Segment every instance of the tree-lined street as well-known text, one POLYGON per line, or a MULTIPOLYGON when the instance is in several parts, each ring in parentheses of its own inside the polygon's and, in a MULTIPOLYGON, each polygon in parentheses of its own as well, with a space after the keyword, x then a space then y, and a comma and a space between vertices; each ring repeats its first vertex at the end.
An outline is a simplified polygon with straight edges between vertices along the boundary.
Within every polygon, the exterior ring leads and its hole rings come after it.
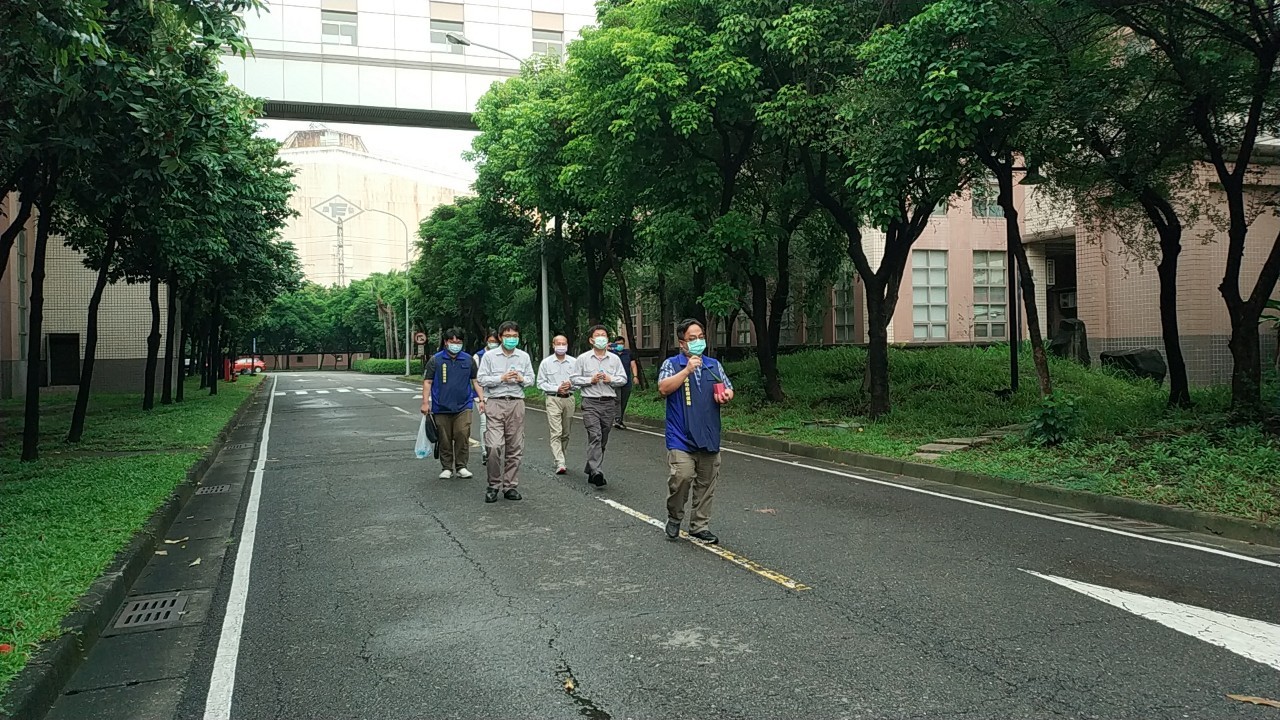
MULTIPOLYGON (((226 610, 244 615, 230 716, 237 718, 758 717, 1190 718, 1265 717, 1266 709, 1228 700, 1226 694, 1274 696, 1280 662, 1274 641, 1280 636, 1278 553, 1142 524, 1116 525, 1077 512, 743 448, 727 453, 714 526, 727 550, 808 587, 796 591, 685 541, 673 543, 633 512, 661 519, 665 482, 662 440, 648 431, 616 432, 610 447, 610 485, 599 492, 576 473, 555 478, 543 416, 530 410, 521 502, 482 503, 483 480, 437 480, 436 463, 412 458, 418 398, 387 383, 353 386, 347 373, 280 374, 268 436, 251 453, 266 458, 255 522, 252 566, 245 603, 226 610), (1256 659, 1242 658, 1239 635, 1224 649, 1213 644, 1227 629, 1167 600, 1270 623, 1269 629, 1250 628, 1256 659), (1165 600, 1153 610, 1121 597, 1128 609, 1106 603, 1112 590, 1165 600), (1183 618, 1199 623, 1202 640, 1166 626, 1183 618), (1090 583, 1103 600, 1057 583, 1090 583)), ((191 675, 180 717, 202 717, 209 688, 202 672, 191 675)), ((211 624, 195 666, 209 669, 224 630, 211 624)), ((585 441, 575 425, 570 464, 580 461, 585 441)), ((219 596, 225 596, 233 563, 229 556, 219 596)))

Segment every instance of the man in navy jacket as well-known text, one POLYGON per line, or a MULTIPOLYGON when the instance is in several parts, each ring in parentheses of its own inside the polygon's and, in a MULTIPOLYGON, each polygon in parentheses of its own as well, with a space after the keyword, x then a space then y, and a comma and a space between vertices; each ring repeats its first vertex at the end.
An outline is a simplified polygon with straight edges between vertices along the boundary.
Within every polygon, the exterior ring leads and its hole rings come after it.
POLYGON ((467 468, 473 399, 478 402, 480 412, 484 413, 484 398, 482 390, 476 381, 478 364, 472 356, 464 352, 460 329, 450 329, 445 333, 443 350, 429 358, 424 369, 422 413, 431 415, 439 434, 439 456, 442 466, 441 479, 450 479, 455 473, 462 478, 470 478, 474 475, 467 468))

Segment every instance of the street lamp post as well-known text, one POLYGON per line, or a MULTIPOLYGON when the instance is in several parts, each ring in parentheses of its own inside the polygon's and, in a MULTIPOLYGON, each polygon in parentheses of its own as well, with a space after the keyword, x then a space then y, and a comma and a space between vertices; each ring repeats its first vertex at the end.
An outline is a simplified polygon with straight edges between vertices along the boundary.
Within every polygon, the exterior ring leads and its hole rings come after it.
POLYGON ((406 222, 395 214, 385 211, 373 209, 368 209, 364 211, 385 215, 399 221, 405 233, 405 251, 406 255, 405 268, 405 376, 410 375, 411 371, 410 359, 411 347, 411 337, 409 301, 409 263, 410 233, 406 222))
MULTIPOLYGON (((547 258, 545 248, 545 231, 540 245, 541 269, 540 283, 541 287, 541 344, 542 358, 550 355, 550 325, 549 318, 547 258)), ((460 33, 448 32, 444 35, 450 44, 466 47, 473 46, 481 48, 510 57, 522 65, 526 61, 511 53, 492 46, 476 43, 460 33)))

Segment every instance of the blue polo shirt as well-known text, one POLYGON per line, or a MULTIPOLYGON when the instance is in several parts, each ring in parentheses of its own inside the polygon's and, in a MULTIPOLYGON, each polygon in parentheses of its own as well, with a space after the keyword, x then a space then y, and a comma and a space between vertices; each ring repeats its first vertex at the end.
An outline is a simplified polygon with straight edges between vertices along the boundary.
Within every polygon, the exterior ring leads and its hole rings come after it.
MULTIPOLYGON (((720 405, 714 400, 714 384, 722 381, 728 389, 733 389, 722 364, 713 358, 703 356, 703 366, 686 379, 682 388, 667 396, 665 440, 667 449, 688 452, 720 452, 720 405)), ((688 357, 682 353, 665 360, 659 372, 659 381, 680 373, 688 363, 688 357)))

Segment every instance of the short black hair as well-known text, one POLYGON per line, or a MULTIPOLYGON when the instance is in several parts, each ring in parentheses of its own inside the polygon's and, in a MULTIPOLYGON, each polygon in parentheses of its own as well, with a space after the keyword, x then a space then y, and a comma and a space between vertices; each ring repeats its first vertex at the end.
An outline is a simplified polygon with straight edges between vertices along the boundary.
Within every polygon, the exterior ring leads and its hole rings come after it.
POLYGON ((443 339, 446 343, 450 340, 454 340, 455 339, 460 341, 464 338, 461 329, 457 328, 451 328, 446 330, 444 334, 443 339))
POLYGON ((588 338, 593 338, 596 333, 600 331, 605 332, 607 338, 609 336, 609 332, 607 327, 601 324, 598 324, 591 327, 588 332, 588 338))
POLYGON ((509 331, 514 331, 519 334, 520 330, 520 327, 518 323, 514 321, 506 321, 501 324, 498 330, 499 337, 509 331))
POLYGON ((689 328, 695 325, 699 326, 705 333, 705 327, 701 321, 693 318, 687 318, 680 322, 677 327, 677 339, 683 341, 689 328))
POLYGON ((618 335, 613 338, 613 342, 624 342, 625 344, 625 340, 622 335, 618 335))
POLYGON ((496 340, 500 339, 498 333, 493 330, 489 330, 485 336, 486 341, 492 338, 492 339, 496 340))

